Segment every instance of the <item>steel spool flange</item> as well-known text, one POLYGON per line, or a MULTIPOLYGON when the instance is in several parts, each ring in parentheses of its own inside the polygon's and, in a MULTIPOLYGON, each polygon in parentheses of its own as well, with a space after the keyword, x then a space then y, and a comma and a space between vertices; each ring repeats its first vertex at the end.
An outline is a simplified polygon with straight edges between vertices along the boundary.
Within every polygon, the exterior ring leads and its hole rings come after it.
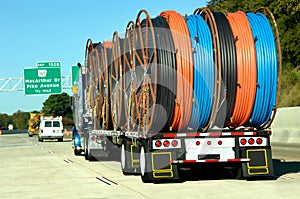
POLYGON ((136 108, 138 118, 137 125, 139 130, 143 131, 143 133, 148 133, 151 129, 155 109, 157 86, 157 61, 156 44, 154 28, 151 20, 150 16, 146 10, 142 10, 137 14, 134 32, 134 48, 133 53, 134 53, 136 81, 135 80, 136 86, 134 89, 135 97, 134 99, 137 106, 137 110, 136 108), (145 15, 145 19, 141 20, 141 15, 145 15))
POLYGON ((214 72, 215 70, 214 77, 215 81, 214 82, 214 87, 213 100, 212 111, 210 117, 210 118, 207 124, 202 130, 204 132, 213 127, 214 125, 218 110, 218 108, 220 105, 221 85, 222 80, 221 69, 221 63, 220 48, 219 35, 216 22, 214 18, 213 14, 211 10, 207 8, 197 8, 194 12, 195 15, 200 15, 206 22, 210 28, 211 33, 212 35, 214 58, 214 72))

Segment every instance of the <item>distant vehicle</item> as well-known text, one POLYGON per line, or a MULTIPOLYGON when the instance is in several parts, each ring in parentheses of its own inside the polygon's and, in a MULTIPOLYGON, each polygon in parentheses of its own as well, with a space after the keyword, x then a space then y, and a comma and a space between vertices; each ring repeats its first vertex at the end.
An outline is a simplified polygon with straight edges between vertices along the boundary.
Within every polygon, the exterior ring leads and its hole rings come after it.
POLYGON ((13 130, 13 124, 9 124, 8 126, 8 130, 11 130, 9 131, 13 130))
POLYGON ((43 117, 42 115, 40 125, 38 131, 38 140, 41 142, 45 141, 43 140, 46 139, 56 139, 60 142, 64 141, 63 140, 64 132, 62 120, 62 117, 43 117))
POLYGON ((42 113, 32 113, 31 111, 30 115, 30 119, 28 121, 29 126, 28 129, 28 136, 31 137, 34 135, 38 135, 38 129, 40 124, 40 120, 41 116, 45 115, 42 113))

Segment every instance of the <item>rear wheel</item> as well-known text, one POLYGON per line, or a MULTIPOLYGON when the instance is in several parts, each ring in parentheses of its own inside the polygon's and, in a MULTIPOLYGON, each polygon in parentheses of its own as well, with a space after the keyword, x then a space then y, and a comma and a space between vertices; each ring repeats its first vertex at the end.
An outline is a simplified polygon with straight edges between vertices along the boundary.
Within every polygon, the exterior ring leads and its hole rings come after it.
POLYGON ((134 166, 134 161, 133 163, 132 156, 134 159, 134 154, 131 153, 135 153, 131 148, 132 145, 127 143, 127 141, 124 141, 126 142, 122 144, 121 149, 121 165, 122 171, 124 175, 134 175, 138 173, 139 173, 139 169, 134 166))
POLYGON ((81 150, 74 149, 74 155, 77 156, 81 155, 81 150))
POLYGON ((140 155, 140 162, 141 178, 144 183, 149 183, 154 182, 153 177, 152 179, 152 174, 150 160, 151 157, 150 156, 149 147, 147 142, 143 142, 142 145, 140 155))
POLYGON ((241 165, 237 166, 237 167, 233 169, 233 177, 236 179, 240 179, 238 180, 243 179, 242 169, 242 165, 241 165))

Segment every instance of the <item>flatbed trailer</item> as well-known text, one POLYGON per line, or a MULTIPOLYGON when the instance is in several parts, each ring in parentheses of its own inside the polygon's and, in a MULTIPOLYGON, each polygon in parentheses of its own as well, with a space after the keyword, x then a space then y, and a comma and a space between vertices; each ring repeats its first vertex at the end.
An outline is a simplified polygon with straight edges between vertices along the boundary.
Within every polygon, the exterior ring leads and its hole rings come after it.
MULTIPOLYGON (((178 172, 180 168, 192 167, 196 165, 205 166, 221 163, 225 167, 230 167, 237 178, 248 178, 262 176, 274 176, 270 140, 271 130, 253 130, 237 129, 232 131, 228 130, 221 130, 217 129, 209 132, 185 132, 176 133, 172 132, 158 133, 145 135, 141 132, 112 131, 96 130, 91 131, 101 136, 101 139, 109 140, 120 147, 121 163, 122 172, 126 175, 140 173, 142 178, 143 182, 153 182, 165 180, 181 180, 178 172)), ((104 142, 103 148, 108 148, 104 142)))

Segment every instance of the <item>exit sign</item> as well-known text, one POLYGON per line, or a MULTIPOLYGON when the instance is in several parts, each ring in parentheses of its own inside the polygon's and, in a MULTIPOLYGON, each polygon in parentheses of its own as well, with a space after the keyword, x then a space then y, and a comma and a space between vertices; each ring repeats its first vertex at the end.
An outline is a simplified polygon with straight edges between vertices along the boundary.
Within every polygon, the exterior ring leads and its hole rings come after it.
POLYGON ((24 85, 25 95, 29 95, 48 94, 59 94, 62 92, 61 79, 61 68, 59 67, 48 67, 43 68, 25 68, 24 71, 24 85))
POLYGON ((61 67, 61 62, 59 61, 46 61, 42 62, 37 62, 37 67, 61 67))
POLYGON ((77 94, 78 92, 78 86, 79 76, 80 70, 79 66, 75 65, 77 66, 73 66, 71 67, 71 71, 72 87, 72 92, 73 94, 77 94))

